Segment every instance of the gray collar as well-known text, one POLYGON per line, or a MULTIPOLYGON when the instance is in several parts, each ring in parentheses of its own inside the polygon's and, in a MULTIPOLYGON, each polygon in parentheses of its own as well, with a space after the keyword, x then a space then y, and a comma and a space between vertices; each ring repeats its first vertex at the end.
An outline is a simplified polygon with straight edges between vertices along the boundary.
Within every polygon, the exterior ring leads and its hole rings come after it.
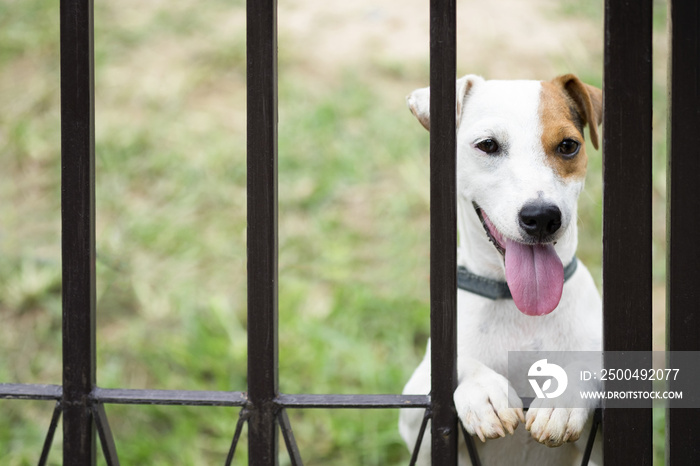
MULTIPOLYGON (((506 282, 492 279, 477 275, 471 272, 465 266, 459 266, 457 273, 457 284, 459 289, 465 290, 493 300, 500 299, 512 299, 511 293, 506 282)), ((575 255, 572 260, 564 269, 564 280, 566 281, 573 275, 577 268, 578 261, 575 255)))

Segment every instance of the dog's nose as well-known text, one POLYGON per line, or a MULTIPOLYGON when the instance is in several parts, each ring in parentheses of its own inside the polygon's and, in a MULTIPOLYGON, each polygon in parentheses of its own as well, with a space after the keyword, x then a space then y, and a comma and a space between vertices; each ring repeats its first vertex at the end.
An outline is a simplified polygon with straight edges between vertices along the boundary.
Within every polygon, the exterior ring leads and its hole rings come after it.
POLYGON ((522 229, 529 235, 538 239, 542 239, 556 232, 561 226, 561 211, 556 205, 542 202, 531 202, 524 205, 519 214, 519 222, 522 229))

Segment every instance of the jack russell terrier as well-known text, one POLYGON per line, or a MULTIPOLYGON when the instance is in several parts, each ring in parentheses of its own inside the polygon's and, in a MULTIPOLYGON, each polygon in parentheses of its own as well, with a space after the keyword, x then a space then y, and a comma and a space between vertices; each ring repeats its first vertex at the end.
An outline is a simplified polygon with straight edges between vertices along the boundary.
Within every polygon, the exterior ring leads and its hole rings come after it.
MULTIPOLYGON (((598 148, 598 126, 602 120, 602 90, 585 84, 573 75, 560 76, 551 81, 498 81, 469 75, 457 80, 457 192, 459 245, 458 250, 458 386, 453 395, 457 413, 468 434, 478 436, 477 451, 484 465, 563 465, 580 463, 585 439, 592 416, 592 408, 547 408, 535 402, 524 415, 520 398, 509 402, 509 382, 506 378, 509 351, 601 351, 602 309, 600 297, 589 271, 574 257, 577 246, 577 199, 583 187, 587 165, 583 128, 588 125, 592 145, 598 148)), ((405 387, 404 394, 427 394, 430 390, 430 343, 426 354, 405 387)), ((399 428, 404 441, 413 450, 424 414, 417 410, 401 410, 399 428)), ((406 100, 411 111, 425 128, 430 130, 429 87, 414 91, 406 100)), ((430 464, 430 438, 425 435, 417 464, 430 464)), ((460 441, 460 465, 471 465, 464 442, 460 441)), ((600 446, 595 447, 592 464, 600 459, 600 446)))

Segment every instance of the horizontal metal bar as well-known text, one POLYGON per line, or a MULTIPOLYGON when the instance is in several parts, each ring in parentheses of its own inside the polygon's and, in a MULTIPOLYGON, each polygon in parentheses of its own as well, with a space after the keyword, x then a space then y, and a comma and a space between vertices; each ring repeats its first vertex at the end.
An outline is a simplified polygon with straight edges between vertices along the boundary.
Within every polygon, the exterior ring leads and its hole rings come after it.
POLYGON ((350 395, 328 394, 296 394, 294 395, 282 394, 277 397, 275 401, 280 407, 291 408, 356 408, 360 409, 367 408, 381 409, 382 408, 426 408, 430 406, 430 395, 395 395, 391 394, 369 395, 350 395))
POLYGON ((153 390, 135 389, 110 389, 96 388, 92 394, 94 400, 101 403, 112 404, 168 405, 201 406, 245 406, 248 402, 246 394, 242 392, 208 391, 153 390))
MULTIPOLYGON (((247 394, 242 392, 127 389, 112 389, 96 388, 91 395, 94 401, 107 404, 175 405, 200 406, 247 406, 248 402, 247 394)), ((274 401, 280 407, 301 409, 305 408, 372 409, 413 408, 426 408, 430 406, 430 395, 363 394, 281 394, 274 401)), ((58 385, 14 384, 0 384, 0 399, 57 400, 61 400, 62 388, 58 385)), ((528 409, 532 398, 523 398, 524 409, 528 409)))
MULTIPOLYGON (((95 388, 92 393, 92 399, 97 402, 108 404, 174 405, 203 406, 246 406, 248 402, 247 394, 242 392, 127 389, 113 389, 95 388)), ((372 408, 376 409, 387 408, 427 408, 430 404, 430 395, 362 394, 340 395, 336 394, 281 394, 274 400, 279 407, 294 408, 372 408)), ((62 395, 62 387, 57 385, 9 384, 0 384, 0 399, 60 400, 62 395)))
POLYGON ((15 399, 38 400, 60 400, 62 396, 62 387, 58 385, 21 384, 0 384, 0 399, 15 399))

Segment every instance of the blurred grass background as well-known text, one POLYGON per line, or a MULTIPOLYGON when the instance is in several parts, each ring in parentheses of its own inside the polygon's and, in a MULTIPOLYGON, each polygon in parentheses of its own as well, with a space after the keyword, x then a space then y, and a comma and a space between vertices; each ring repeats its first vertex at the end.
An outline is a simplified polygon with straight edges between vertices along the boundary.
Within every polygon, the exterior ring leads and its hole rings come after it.
MULTIPOLYGON (((98 383, 103 387, 209 390, 246 390, 245 3, 241 0, 201 2, 127 1, 95 4, 98 383)), ((279 247, 280 389, 287 393, 399 393, 423 354, 428 335, 429 228, 428 135, 405 109, 404 95, 428 82, 427 2, 357 2, 355 9, 327 2, 342 12, 333 17, 314 0, 280 1, 279 247), (419 26, 400 16, 406 10, 426 16, 419 26), (369 41, 355 38, 370 33, 369 41)), ((58 2, 0 0, 0 323, 0 383, 61 383, 60 175, 58 2)), ((514 10, 527 3, 502 0, 495 2, 461 1, 459 73, 480 73, 489 78, 548 78, 570 71, 599 87, 602 79, 602 1, 537 0, 522 18, 514 10), (500 15, 517 23, 529 56, 501 36, 508 25, 500 15), (528 33, 554 30, 535 47, 528 45, 528 33), (495 31, 474 38, 475 17, 495 31)), ((122 464, 193 465, 223 464, 235 426, 238 410, 222 408, 107 406, 122 464)), ((303 457, 308 464, 367 465, 407 464, 409 455, 399 437, 394 410, 297 410, 289 413, 303 457)), ((665 5, 659 1, 656 8, 654 209, 655 257, 656 348, 663 349, 664 206, 665 186, 665 5)), ((53 407, 43 402, 0 401, 0 464, 35 465, 53 407)), ((579 205, 580 255, 600 285, 601 157, 591 150, 587 186, 579 205)), ((663 411, 655 412, 657 464, 663 464, 663 411)), ((61 464, 60 429, 52 449, 51 464, 61 464)), ((247 465, 246 442, 242 438, 234 463, 247 465)))

